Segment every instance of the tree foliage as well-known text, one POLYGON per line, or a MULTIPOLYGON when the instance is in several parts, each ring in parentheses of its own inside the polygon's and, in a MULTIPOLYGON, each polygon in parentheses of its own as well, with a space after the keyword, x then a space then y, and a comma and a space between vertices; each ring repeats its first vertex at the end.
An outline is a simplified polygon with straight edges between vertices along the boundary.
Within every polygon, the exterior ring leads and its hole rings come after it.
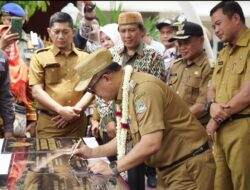
POLYGON ((160 33, 158 29, 157 30, 156 25, 159 21, 159 17, 150 17, 147 19, 145 19, 144 24, 145 29, 146 27, 147 32, 149 32, 151 37, 155 40, 159 40, 160 33))
POLYGON ((103 26, 110 23, 117 23, 118 21, 118 17, 119 15, 122 11, 122 4, 119 4, 118 7, 112 8, 111 7, 111 11, 109 13, 107 17, 104 12, 97 6, 96 7, 96 12, 101 26, 103 26))
MULTIPOLYGON (((27 19, 28 19, 36 12, 34 11, 41 10, 42 12, 46 12, 47 8, 50 4, 49 1, 11 1, 11 2, 16 3, 18 4, 26 11, 27 15, 27 19)), ((0 7, 1 7, 5 4, 10 2, 10 1, 0 1, 0 7)))

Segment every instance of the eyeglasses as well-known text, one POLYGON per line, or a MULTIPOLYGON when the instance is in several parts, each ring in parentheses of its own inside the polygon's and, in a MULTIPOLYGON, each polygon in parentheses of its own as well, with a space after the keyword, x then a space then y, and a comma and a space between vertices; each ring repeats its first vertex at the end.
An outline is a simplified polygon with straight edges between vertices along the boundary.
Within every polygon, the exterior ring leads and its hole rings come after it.
POLYGON ((97 84, 104 74, 106 74, 107 73, 103 73, 103 74, 101 74, 93 84, 87 88, 87 92, 92 93, 90 94, 95 94, 94 88, 96 84, 97 84))

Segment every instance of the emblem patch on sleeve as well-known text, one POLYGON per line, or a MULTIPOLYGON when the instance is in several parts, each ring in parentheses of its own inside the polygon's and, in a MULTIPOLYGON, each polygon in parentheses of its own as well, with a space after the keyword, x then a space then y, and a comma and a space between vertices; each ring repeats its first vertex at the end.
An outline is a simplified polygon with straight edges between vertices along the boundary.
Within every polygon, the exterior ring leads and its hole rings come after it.
POLYGON ((136 113, 137 113, 141 114, 146 112, 147 110, 147 108, 143 100, 139 99, 140 100, 137 100, 135 104, 136 104, 136 113))

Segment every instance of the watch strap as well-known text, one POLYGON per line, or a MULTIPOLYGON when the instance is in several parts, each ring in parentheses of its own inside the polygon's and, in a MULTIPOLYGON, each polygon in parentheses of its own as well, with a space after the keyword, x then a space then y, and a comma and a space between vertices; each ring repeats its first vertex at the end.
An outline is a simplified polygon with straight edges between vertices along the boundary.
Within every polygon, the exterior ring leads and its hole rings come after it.
POLYGON ((215 103, 215 100, 213 99, 208 102, 207 103, 205 106, 205 111, 209 113, 210 112, 210 108, 213 103, 215 103))
POLYGON ((114 176, 119 176, 120 174, 120 173, 117 168, 117 162, 116 161, 112 161, 112 163, 111 161, 109 165, 112 170, 114 174, 114 176))

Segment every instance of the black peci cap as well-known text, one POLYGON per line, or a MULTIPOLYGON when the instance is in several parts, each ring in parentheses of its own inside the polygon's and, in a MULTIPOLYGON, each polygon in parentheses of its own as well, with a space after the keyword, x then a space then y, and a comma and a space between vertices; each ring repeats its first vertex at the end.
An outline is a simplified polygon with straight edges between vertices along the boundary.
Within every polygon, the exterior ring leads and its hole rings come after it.
POLYGON ((178 29, 175 36, 170 39, 169 38, 169 42, 171 42, 178 39, 186 39, 192 36, 199 36, 197 37, 203 36, 203 31, 201 26, 195 23, 186 21, 182 23, 179 23, 175 24, 178 28, 178 29))

